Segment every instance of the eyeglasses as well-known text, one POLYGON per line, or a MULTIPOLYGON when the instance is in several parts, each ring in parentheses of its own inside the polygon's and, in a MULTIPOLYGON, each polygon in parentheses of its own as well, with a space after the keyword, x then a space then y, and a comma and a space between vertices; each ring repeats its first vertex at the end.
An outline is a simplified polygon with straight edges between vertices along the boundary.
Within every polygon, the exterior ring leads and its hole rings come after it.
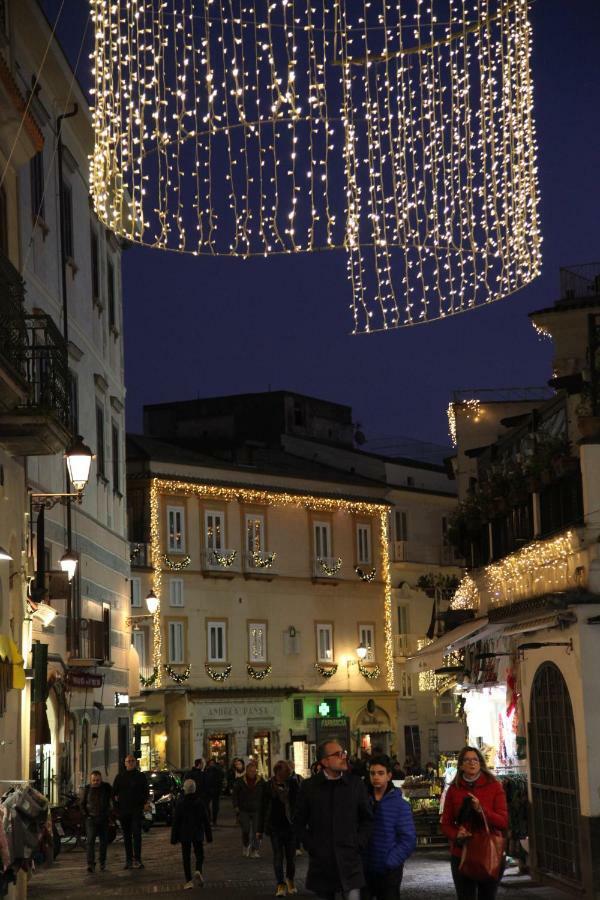
POLYGON ((470 758, 465 758, 463 759, 463 763, 479 764, 480 760, 476 757, 472 757, 470 758))
POLYGON ((326 757, 324 758, 336 757, 341 759, 347 756, 347 751, 345 750, 338 750, 326 755, 326 757))

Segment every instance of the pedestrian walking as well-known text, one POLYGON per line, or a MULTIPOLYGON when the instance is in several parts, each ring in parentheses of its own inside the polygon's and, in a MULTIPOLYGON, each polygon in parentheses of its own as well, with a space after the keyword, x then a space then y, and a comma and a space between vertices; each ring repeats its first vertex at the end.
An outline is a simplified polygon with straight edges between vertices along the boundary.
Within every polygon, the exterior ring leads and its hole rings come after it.
POLYGON ((216 827, 220 806, 220 801, 225 773, 222 766, 214 759, 209 759, 205 771, 205 789, 212 825, 216 827))
POLYGON ((99 863, 101 872, 105 870, 108 844, 108 825, 112 804, 112 790, 109 782, 104 782, 100 770, 93 770, 90 775, 90 783, 84 787, 81 806, 85 821, 87 856, 87 873, 94 873, 96 864, 95 855, 95 845, 97 837, 99 844, 99 863))
POLYGON ((373 828, 367 849, 365 860, 365 873, 367 885, 364 894, 364 900, 397 900, 402 880, 404 863, 416 848, 416 835, 414 821, 410 805, 404 798, 401 791, 392 784, 392 764, 390 758, 385 755, 371 757, 369 765, 369 782, 368 789, 373 812, 373 828))
POLYGON ((508 813, 506 799, 502 785, 489 770, 481 753, 477 748, 466 746, 459 752, 457 774, 447 790, 441 821, 442 830, 450 840, 452 875, 458 900, 494 900, 502 872, 496 880, 473 880, 461 872, 461 861, 465 847, 475 834, 486 831, 486 821, 492 833, 500 834, 508 828, 508 813))
POLYGON ((255 858, 260 857, 259 848, 260 844, 257 837, 257 826, 263 780, 257 773, 257 764, 252 761, 247 763, 244 775, 235 781, 232 793, 232 802, 236 817, 242 833, 243 856, 255 858))
POLYGON ((144 808, 148 801, 149 789, 146 775, 138 769, 136 758, 129 753, 125 758, 125 770, 116 775, 113 785, 114 802, 123 832, 126 859, 124 868, 144 868, 141 858, 142 830, 142 823, 144 808))
POLYGON ((197 792, 196 782, 190 778, 183 782, 183 795, 178 798, 174 809, 171 836, 171 844, 181 843, 183 868, 186 881, 183 889, 191 889, 196 885, 203 886, 204 839, 208 843, 212 842, 212 830, 206 806, 197 792), (194 851, 196 867, 192 878, 191 861, 192 846, 194 851))
POLYGON ((243 776, 245 769, 245 764, 242 758, 236 756, 232 761, 232 763, 227 773, 227 789, 229 794, 231 794, 236 779, 243 776))
POLYGON ((190 779, 194 781, 196 788, 196 796, 202 798, 205 803, 208 803, 208 798, 206 788, 206 774, 204 770, 204 760, 201 758, 197 758, 194 762, 193 766, 188 772, 184 774, 184 779, 190 779))
POLYGON ((280 897, 297 893, 294 880, 295 874, 296 836, 293 824, 293 818, 299 787, 299 783, 293 778, 288 762, 281 760, 275 764, 273 777, 264 783, 261 794, 256 837, 259 842, 263 833, 267 834, 271 841, 276 884, 275 896, 280 897), (285 858, 285 880, 284 877, 284 856, 285 858))
POLYGON ((333 900, 336 893, 342 893, 345 900, 360 900, 360 890, 365 884, 362 856, 367 847, 372 825, 372 814, 365 785, 362 779, 348 775, 347 754, 337 741, 328 741, 319 747, 317 753, 319 772, 302 783, 298 796, 294 821, 297 836, 308 851, 309 859, 306 887, 325 900, 333 900))

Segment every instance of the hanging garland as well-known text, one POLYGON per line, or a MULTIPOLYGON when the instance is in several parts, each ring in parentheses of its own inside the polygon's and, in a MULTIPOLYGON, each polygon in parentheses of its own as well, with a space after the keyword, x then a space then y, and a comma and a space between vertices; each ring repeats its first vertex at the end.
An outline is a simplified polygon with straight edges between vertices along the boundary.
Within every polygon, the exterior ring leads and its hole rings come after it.
POLYGON ((376 569, 374 568, 369 572, 365 571, 358 566, 355 566, 355 571, 359 578, 364 581, 368 583, 372 582, 376 575, 376 569))
POLYGON ((328 565, 324 559, 318 558, 317 562, 326 576, 331 577, 338 573, 342 565, 342 560, 339 556, 333 565, 328 565))
POLYGON ((232 670, 231 664, 225 666, 225 668, 220 671, 213 668, 209 664, 205 664, 205 669, 210 678, 218 682, 224 682, 229 676, 232 670))
POLYGON ((152 675, 146 678, 140 674, 139 677, 140 682, 143 687, 149 687, 153 685, 157 681, 159 670, 157 666, 154 666, 152 675))
POLYGON ((271 568, 275 559, 277 554, 274 552, 266 554, 262 556, 260 551, 253 551, 251 556, 254 566, 261 569, 266 568, 271 568))
POLYGON ((376 665, 372 668, 366 668, 359 660, 358 665, 359 672, 368 680, 374 680, 378 678, 381 673, 380 666, 376 665))
POLYGON ((336 674, 338 668, 338 664, 333 664, 330 668, 325 667, 318 663, 313 664, 317 670, 322 677, 329 678, 336 674))
POLYGON ((188 680, 190 676, 191 670, 191 664, 187 665, 183 673, 179 673, 175 672, 173 668, 168 664, 164 664, 164 669, 170 678, 177 684, 181 684, 188 680))
POLYGON ((247 667, 247 672, 250 677, 256 680, 262 680, 270 675, 273 667, 269 664, 265 668, 259 669, 255 669, 252 665, 248 664, 247 667))
POLYGON ((217 550, 212 550, 212 555, 215 562, 222 567, 227 568, 231 567, 235 559, 237 554, 236 550, 231 551, 230 553, 225 555, 221 555, 217 550))
POLYGON ((189 555, 186 555, 182 560, 178 561, 171 560, 166 554, 163 556, 163 560, 166 567, 172 571, 180 571, 184 569, 190 565, 191 559, 189 555))

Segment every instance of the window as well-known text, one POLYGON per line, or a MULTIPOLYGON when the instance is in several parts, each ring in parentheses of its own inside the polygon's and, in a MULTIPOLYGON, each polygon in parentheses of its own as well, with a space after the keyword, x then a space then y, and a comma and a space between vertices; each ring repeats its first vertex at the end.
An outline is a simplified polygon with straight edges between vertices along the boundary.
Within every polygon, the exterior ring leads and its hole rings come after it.
POLYGON ((100 284, 99 261, 99 245, 98 236, 95 230, 91 227, 90 232, 91 271, 91 281, 92 297, 95 302, 100 298, 100 284))
POLYGON ((406 672, 401 673, 399 689, 400 694, 400 698, 404 699, 408 699, 412 698, 413 694, 412 683, 412 678, 411 674, 406 672))
POLYGON ((63 208, 63 246, 65 258, 73 260, 74 256, 74 241, 73 218, 72 187, 64 181, 62 194, 63 208))
POLYGON ((318 559, 323 558, 327 558, 331 556, 331 531, 329 523, 315 522, 314 525, 314 541, 315 557, 318 559))
POLYGON ((113 423, 112 428, 112 443, 113 463, 112 467, 113 483, 113 493, 120 493, 120 465, 119 442, 119 430, 117 425, 113 423))
POLYGON ((293 716, 294 720, 298 721, 304 719, 304 712, 303 699, 293 699, 293 716))
POLYGON ((3 186, 0 190, 0 251, 6 256, 8 256, 8 219, 7 198, 5 189, 3 186))
POLYGON ((407 513, 405 511, 395 510, 395 537, 396 541, 408 541, 407 513))
POLYGON ((184 660, 184 626, 183 622, 175 621, 170 621, 168 624, 168 653, 169 663, 174 664, 181 664, 184 660))
POLYGON ((408 614, 409 610, 407 605, 401 605, 397 607, 398 621, 398 633, 401 635, 407 635, 409 632, 409 618, 408 614))
POLYGON ((260 515, 254 515, 250 514, 245 516, 246 546, 247 552, 251 553, 265 549, 264 530, 264 516, 260 515))
POLYGON ((369 524, 359 524, 357 527, 357 564, 371 564, 371 528, 369 524))
POLYGON ((208 626, 208 662, 226 662, 226 623, 222 621, 209 621, 208 626))
POLYGON ((132 630, 132 643, 138 654, 140 668, 146 667, 146 649, 145 630, 142 629, 132 630))
POLYGON ((316 627, 317 647, 317 661, 321 663, 328 663, 333 662, 333 625, 318 623, 316 627))
POLYGON ((171 578, 169 581, 169 605, 172 607, 184 607, 184 582, 182 578, 171 578))
POLYGON ((437 713, 439 717, 452 718, 455 716, 455 705, 454 698, 450 692, 439 697, 437 703, 437 713))
POLYGON ((132 608, 139 608, 142 606, 141 599, 141 581, 139 577, 132 577, 130 581, 130 588, 131 604, 132 608))
POLYGON ((97 447, 96 451, 97 473, 101 478, 105 479, 105 450, 104 427, 104 412, 101 406, 97 404, 96 409, 96 439, 97 447))
POLYGON ((39 219, 45 221, 44 184, 44 168, 43 151, 39 151, 30 161, 31 210, 32 219, 34 223, 39 219))
POLYGON ((103 627, 103 660, 108 662, 111 658, 111 612, 110 605, 105 603, 103 606, 103 615, 102 619, 103 627))
POLYGON ((258 662, 262 663, 267 662, 267 627, 266 623, 248 623, 248 658, 250 662, 258 662))
POLYGON ((359 643, 362 643, 367 649, 367 653, 364 659, 365 662, 371 662, 375 661, 375 650, 374 629, 374 625, 370 624, 359 624, 358 628, 359 634, 359 643))
POLYGON ((206 511, 205 516, 205 535, 206 549, 222 551, 225 547, 225 528, 224 515, 222 512, 206 511))
POLYGON ((184 553, 185 549, 184 520, 184 507, 176 507, 168 506, 167 511, 168 535, 168 550, 172 552, 184 553))
POLYGON ((113 261, 107 260, 107 288, 108 310, 108 325, 109 329, 114 331, 116 328, 115 305, 115 275, 113 261))

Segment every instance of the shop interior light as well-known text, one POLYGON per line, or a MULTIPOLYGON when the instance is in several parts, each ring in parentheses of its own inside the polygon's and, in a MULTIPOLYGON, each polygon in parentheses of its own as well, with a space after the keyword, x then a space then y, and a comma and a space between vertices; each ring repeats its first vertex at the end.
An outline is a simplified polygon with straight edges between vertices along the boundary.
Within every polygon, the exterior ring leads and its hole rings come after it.
POLYGON ((84 444, 82 436, 78 435, 74 442, 65 454, 70 481, 77 492, 82 492, 88 482, 91 463, 93 456, 92 452, 88 446, 84 444))
POLYGON ((78 556, 72 550, 67 550, 59 560, 60 570, 67 573, 69 582, 72 581, 76 571, 78 563, 78 556))

